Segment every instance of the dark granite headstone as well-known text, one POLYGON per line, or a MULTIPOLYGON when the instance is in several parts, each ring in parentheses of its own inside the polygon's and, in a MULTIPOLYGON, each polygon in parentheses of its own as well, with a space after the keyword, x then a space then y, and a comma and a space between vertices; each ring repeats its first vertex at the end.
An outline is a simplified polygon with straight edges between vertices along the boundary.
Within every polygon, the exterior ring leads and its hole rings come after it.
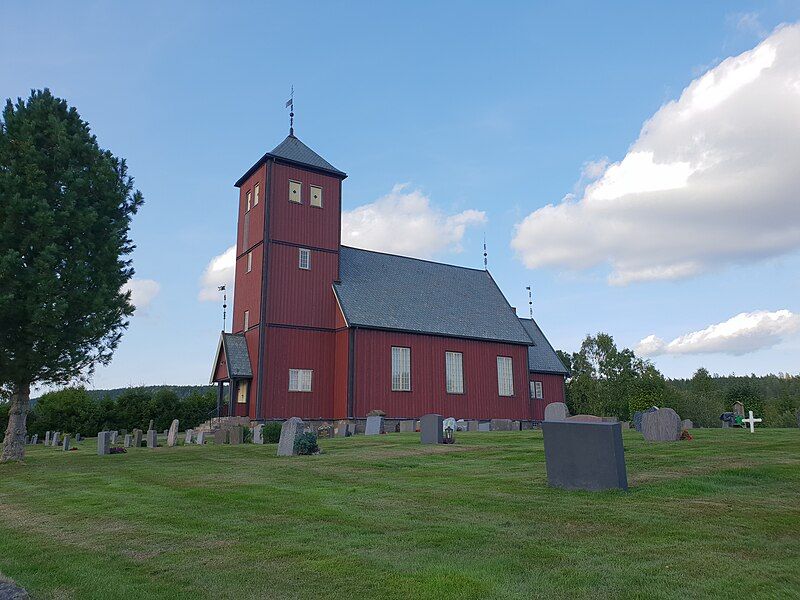
POLYGON ((442 415, 434 414, 427 414, 420 417, 420 439, 422 444, 439 444, 443 443, 443 419, 442 415))
POLYGON ((644 413, 642 420, 642 433, 645 440, 658 442, 669 441, 679 441, 682 431, 682 423, 680 418, 676 412, 670 408, 662 408, 655 411, 644 413))
POLYGON ((594 491, 628 488, 620 423, 552 421, 544 421, 542 425, 548 484, 558 488, 594 491))
POLYGON ((642 419, 644 414, 658 410, 656 407, 652 407, 642 411, 635 411, 633 418, 633 426, 636 431, 641 432, 642 430, 642 419))
POLYGON ((229 440, 231 445, 238 445, 243 443, 243 431, 242 426, 237 425, 229 429, 229 440))
POLYGON ((227 430, 223 429, 218 429, 214 431, 214 445, 224 445, 227 441, 227 430))
POLYGON ((296 417, 292 417, 282 424, 280 437, 277 452, 277 456, 292 456, 296 454, 295 447, 295 443, 297 439, 305 431, 305 424, 302 419, 296 417))

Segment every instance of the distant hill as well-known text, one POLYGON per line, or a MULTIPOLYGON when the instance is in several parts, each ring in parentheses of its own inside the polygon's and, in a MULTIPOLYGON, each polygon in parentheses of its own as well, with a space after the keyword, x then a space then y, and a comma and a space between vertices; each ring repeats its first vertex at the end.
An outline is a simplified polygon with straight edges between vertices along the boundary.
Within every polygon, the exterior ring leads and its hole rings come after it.
MULTIPOLYGON (((184 386, 162 385, 157 385, 153 386, 132 386, 138 389, 142 389, 151 392, 155 392, 164 389, 172 390, 180 399, 184 399, 193 393, 204 393, 215 390, 216 386, 210 385, 184 386)), ((132 387, 123 387, 125 388, 103 389, 88 389, 87 392, 93 400, 99 401, 107 397, 114 400, 127 390, 132 389, 132 387)), ((31 409, 36 403, 38 398, 31 398, 30 405, 31 409)))

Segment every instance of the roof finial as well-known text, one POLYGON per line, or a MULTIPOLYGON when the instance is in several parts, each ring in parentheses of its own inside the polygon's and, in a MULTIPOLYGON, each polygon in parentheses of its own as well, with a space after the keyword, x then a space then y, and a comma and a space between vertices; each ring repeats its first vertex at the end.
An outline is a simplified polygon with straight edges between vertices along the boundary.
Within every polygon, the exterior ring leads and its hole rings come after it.
POLYGON ((290 109, 290 130, 289 135, 293 137, 294 136, 293 125, 294 112, 293 111, 293 86, 292 84, 291 89, 290 99, 286 101, 285 107, 290 109))
POLYGON ((526 286, 526 290, 528 291, 528 295, 529 313, 530 319, 533 320, 532 298, 532 293, 531 286, 526 286))
POLYGON ((483 255, 484 269, 488 271, 488 257, 485 232, 484 234, 483 245, 483 255))

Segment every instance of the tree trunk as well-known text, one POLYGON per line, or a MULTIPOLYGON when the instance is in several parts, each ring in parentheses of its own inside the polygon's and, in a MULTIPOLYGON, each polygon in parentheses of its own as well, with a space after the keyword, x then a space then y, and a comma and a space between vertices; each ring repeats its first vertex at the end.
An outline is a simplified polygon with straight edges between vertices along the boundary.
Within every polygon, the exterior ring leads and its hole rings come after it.
POLYGON ((26 419, 29 408, 30 394, 30 385, 26 383, 17 385, 13 388, 10 405, 8 426, 6 430, 0 462, 17 461, 23 461, 25 452, 26 419))

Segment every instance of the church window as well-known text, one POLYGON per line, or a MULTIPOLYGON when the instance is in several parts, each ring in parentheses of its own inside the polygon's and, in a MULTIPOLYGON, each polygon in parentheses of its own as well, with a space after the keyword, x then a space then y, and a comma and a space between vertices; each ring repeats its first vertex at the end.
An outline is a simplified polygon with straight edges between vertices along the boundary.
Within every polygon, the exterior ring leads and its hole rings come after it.
POLYGON ((249 211, 251 208, 251 200, 252 196, 251 195, 251 191, 246 192, 246 211, 249 211))
POLYGON ((241 381, 238 383, 237 398, 237 403, 243 404, 247 402, 248 385, 248 381, 241 381))
POLYGON ((310 188, 310 206, 322 208, 322 188, 318 186, 313 186, 313 184, 310 188))
POLYGON ((253 207, 259 203, 260 189, 260 184, 256 182, 254 189, 253 207))
POLYGON ((509 397, 514 395, 513 386, 513 381, 512 358, 508 357, 498 356, 497 359, 498 386, 498 392, 500 396, 505 396, 509 397))
POLYGON ((299 268, 305 270, 310 270, 310 250, 302 248, 299 251, 299 268))
POLYGON ((250 315, 249 310, 245 310, 247 311, 244 311, 243 323, 243 327, 244 331, 247 331, 249 327, 249 317, 250 315))
POLYGON ((530 391, 532 399, 543 399, 543 391, 542 382, 536 381, 530 381, 530 391))
POLYGON ((296 392, 312 392, 312 370, 302 369, 289 369, 289 391, 296 392))
POLYGON ((463 357, 462 353, 456 352, 445 352, 446 362, 446 393, 459 394, 464 394, 463 369, 463 357))
POLYGON ((252 271, 252 252, 248 252, 247 257, 247 268, 246 272, 248 272, 248 273, 252 271))
POLYGON ((302 185, 299 181, 289 180, 289 201, 296 203, 301 203, 301 193, 302 185))
POLYGON ((410 348, 406 347, 392 347, 392 391, 411 391, 410 357, 410 348))

